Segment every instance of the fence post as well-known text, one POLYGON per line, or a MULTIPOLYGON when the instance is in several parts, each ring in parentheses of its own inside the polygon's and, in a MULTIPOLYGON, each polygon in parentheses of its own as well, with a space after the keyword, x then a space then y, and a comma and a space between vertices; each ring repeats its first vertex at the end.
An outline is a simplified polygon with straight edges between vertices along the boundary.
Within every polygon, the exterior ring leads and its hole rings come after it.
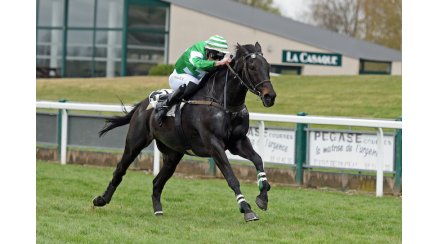
MULTIPOLYGON (((61 145, 62 139, 61 141, 62 129, 62 116, 63 110, 61 109, 58 110, 57 123, 57 143, 58 147, 57 148, 58 158, 60 161, 61 163, 61 145)), ((64 103, 68 101, 65 99, 60 99, 58 102, 64 103)))
MULTIPOLYGON (((305 129, 308 128, 308 124, 297 123, 295 137, 295 154, 296 176, 296 184, 298 185, 302 185, 303 183, 303 163, 304 163, 306 159, 307 139, 307 133, 305 129)), ((308 114, 304 112, 301 112, 296 115, 301 116, 305 116, 308 114)))
POLYGON ((213 158, 209 158, 208 161, 209 159, 209 171, 211 176, 215 176, 216 172, 216 168, 215 161, 214 162, 213 158))
POLYGON ((265 125, 264 121, 259 121, 259 138, 258 142, 259 146, 259 155, 261 156, 263 164, 263 168, 265 166, 264 163, 264 158, 265 139, 264 141, 265 135, 265 125))
MULTIPOLYGON (((395 160, 394 164, 395 174, 395 187, 396 191, 401 192, 402 169, 402 129, 398 129, 396 130, 395 141, 395 160)), ((402 117, 395 120, 398 121, 402 121, 402 117)))
POLYGON ((382 197, 383 195, 383 187, 384 173, 383 175, 384 167, 384 136, 383 129, 379 127, 377 133, 377 149, 378 155, 377 159, 376 172, 376 196, 378 197, 382 197))
POLYGON ((156 140, 153 140, 154 153, 153 164, 153 175, 156 176, 159 174, 160 170, 160 152, 157 146, 156 140))

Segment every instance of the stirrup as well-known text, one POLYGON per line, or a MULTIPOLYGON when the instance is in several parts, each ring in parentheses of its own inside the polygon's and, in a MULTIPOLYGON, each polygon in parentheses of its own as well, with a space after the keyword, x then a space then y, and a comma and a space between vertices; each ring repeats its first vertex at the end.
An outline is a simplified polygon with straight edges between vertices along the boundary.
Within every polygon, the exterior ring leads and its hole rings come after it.
POLYGON ((168 106, 164 103, 160 102, 162 103, 157 103, 155 109, 156 112, 158 112, 162 110, 169 110, 169 106, 168 106))

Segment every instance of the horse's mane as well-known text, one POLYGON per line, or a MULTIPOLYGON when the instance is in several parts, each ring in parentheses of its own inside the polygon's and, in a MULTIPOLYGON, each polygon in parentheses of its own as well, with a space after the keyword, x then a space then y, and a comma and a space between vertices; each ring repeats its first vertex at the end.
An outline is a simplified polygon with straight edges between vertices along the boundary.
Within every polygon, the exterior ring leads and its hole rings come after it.
POLYGON ((255 46, 251 44, 241 45, 237 44, 235 47, 236 57, 240 57, 244 56, 248 53, 258 52, 256 51, 258 51, 256 47, 255 46), (245 52, 246 50, 247 52, 247 53, 245 52))

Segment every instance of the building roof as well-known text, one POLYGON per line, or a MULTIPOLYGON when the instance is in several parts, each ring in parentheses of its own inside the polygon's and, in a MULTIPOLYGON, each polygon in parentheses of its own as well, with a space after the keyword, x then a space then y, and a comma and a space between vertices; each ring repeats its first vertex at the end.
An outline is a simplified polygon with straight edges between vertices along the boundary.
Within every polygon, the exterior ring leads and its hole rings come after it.
POLYGON ((402 55, 400 51, 340 34, 296 21, 249 6, 228 0, 163 0, 163 1, 212 16, 223 19, 282 37, 300 42, 306 44, 354 58, 381 61, 401 61, 402 55))

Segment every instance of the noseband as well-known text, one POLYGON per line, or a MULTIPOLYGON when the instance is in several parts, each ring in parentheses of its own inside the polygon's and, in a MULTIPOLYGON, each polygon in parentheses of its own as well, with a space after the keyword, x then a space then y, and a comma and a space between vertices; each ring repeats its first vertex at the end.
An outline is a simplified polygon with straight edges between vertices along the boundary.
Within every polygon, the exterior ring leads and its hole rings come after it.
POLYGON ((240 81, 242 85, 243 85, 250 91, 256 95, 260 97, 261 97, 261 92, 257 90, 257 88, 265 83, 270 82, 270 80, 264 80, 261 82, 255 85, 251 82, 251 80, 249 76, 249 72, 247 66, 247 59, 250 58, 252 59, 257 58, 257 54, 258 55, 262 57, 262 53, 258 52, 254 52, 256 53, 248 53, 246 56, 242 57, 243 67, 241 74, 241 77, 237 74, 233 68, 228 64, 227 65, 227 66, 233 75, 234 73, 234 78, 238 78, 240 81))

